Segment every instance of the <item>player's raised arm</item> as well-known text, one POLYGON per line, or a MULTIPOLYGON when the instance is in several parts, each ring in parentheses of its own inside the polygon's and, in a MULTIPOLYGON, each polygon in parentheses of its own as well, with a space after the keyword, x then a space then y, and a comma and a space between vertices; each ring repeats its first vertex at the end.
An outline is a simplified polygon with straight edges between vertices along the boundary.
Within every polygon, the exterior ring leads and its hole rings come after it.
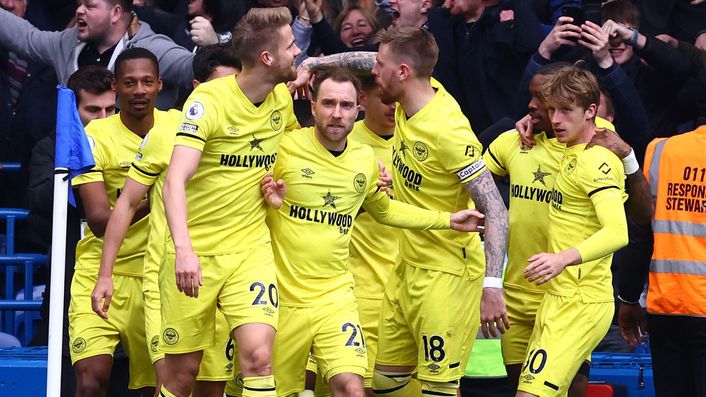
POLYGON ((198 288, 202 285, 201 266, 192 246, 187 227, 187 216, 186 185, 197 169, 201 156, 201 151, 186 146, 176 145, 173 151, 163 190, 163 197, 168 224, 176 250, 176 260, 175 265, 177 288, 188 296, 198 297, 198 288))
POLYGON ((497 280, 496 284, 492 285, 484 283, 483 293, 481 301, 481 326, 484 336, 492 335, 496 336, 496 327, 502 334, 509 325, 502 289, 501 279, 504 259, 507 248, 509 222, 508 213, 490 171, 485 168, 480 175, 465 183, 464 187, 480 212, 487 215, 485 222, 485 238, 484 247, 486 262, 486 279, 497 280))
POLYGON ((149 211, 149 201, 144 199, 150 187, 127 178, 122 191, 115 204, 106 226, 100 265, 97 282, 92 294, 92 309, 103 318, 108 319, 107 313, 113 291, 112 274, 114 265, 121 245, 128 231, 130 224, 146 215, 149 211))

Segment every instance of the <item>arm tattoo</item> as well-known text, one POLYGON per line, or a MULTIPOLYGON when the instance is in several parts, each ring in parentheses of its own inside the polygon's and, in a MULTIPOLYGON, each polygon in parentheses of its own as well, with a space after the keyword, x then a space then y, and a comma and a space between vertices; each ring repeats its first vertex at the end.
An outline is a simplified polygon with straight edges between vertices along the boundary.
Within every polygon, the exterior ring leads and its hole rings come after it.
POLYGON ((505 206, 489 170, 485 169, 478 177, 468 182, 463 186, 474 202, 478 210, 486 215, 485 222, 485 242, 484 242, 486 262, 486 277, 502 277, 502 272, 504 259, 507 247, 508 235, 508 212, 505 206))
POLYGON ((358 52, 347 52, 320 57, 311 57, 306 60, 306 65, 312 70, 314 70, 329 66, 341 66, 355 72, 360 72, 368 74, 371 72, 375 64, 376 52, 356 51, 358 52))
POLYGON ((646 225, 651 222, 653 213, 653 204, 648 183, 640 169, 633 174, 627 176, 627 187, 628 199, 626 203, 627 215, 635 222, 642 225, 646 225))

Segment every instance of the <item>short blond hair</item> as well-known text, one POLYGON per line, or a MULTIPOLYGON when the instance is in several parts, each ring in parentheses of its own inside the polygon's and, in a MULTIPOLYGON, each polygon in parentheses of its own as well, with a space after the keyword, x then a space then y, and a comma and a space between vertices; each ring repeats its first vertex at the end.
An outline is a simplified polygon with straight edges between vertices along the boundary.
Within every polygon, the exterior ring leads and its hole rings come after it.
POLYGON ((253 8, 237 23, 234 29, 232 42, 237 56, 245 67, 251 67, 256 64, 260 54, 263 50, 272 49, 279 38, 278 33, 278 29, 286 25, 290 25, 292 18, 291 14, 288 8, 284 7, 277 7, 273 8, 253 8))
POLYGON ((543 90, 543 95, 546 102, 557 103, 561 105, 568 105, 575 104, 586 110, 591 104, 600 105, 600 87, 596 78, 591 72, 582 68, 577 65, 569 65, 561 68, 552 73, 543 90))
POLYGON ((379 32, 376 36, 381 45, 386 45, 396 59, 401 60, 408 64, 413 71, 415 75, 421 78, 430 78, 438 58, 439 50, 433 35, 422 28, 398 27, 379 32))

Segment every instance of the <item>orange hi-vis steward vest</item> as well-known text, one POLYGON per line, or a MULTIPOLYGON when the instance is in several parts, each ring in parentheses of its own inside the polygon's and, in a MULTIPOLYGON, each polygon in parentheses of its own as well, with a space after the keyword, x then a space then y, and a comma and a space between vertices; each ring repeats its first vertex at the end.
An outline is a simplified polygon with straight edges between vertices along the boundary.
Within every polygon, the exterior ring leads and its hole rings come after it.
POLYGON ((647 305, 648 312, 656 314, 706 317, 706 126, 702 126, 694 131, 671 137, 655 139, 648 146, 645 158, 644 173, 649 182, 655 209, 652 227, 654 238, 654 249, 650 266, 647 305))

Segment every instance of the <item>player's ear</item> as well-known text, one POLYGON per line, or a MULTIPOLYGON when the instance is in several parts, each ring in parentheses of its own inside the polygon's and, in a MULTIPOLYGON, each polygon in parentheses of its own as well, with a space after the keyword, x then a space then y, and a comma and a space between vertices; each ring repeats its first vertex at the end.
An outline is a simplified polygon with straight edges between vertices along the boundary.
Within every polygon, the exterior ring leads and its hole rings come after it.
POLYGON ((316 119, 316 113, 315 100, 311 99, 310 102, 311 109, 311 113, 315 121, 316 119))
POLYGON ((597 105, 595 104, 590 104, 586 109, 584 113, 584 117, 588 120, 594 119, 597 113, 597 105))
POLYGON ((399 80, 401 81, 405 80, 410 77, 411 71, 411 70, 408 64, 402 63, 399 68, 398 73, 399 80))
POLYGON ((361 89, 358 98, 358 108, 360 109, 361 105, 364 109, 366 106, 366 102, 367 98, 365 92, 362 90, 361 89))
POLYGON ((194 89, 201 83, 198 80, 194 79, 192 81, 192 85, 194 89))
POLYGON ((263 63, 263 64, 267 66, 271 66, 273 62, 272 56, 269 51, 265 50, 260 53, 259 57, 259 61, 263 63))

